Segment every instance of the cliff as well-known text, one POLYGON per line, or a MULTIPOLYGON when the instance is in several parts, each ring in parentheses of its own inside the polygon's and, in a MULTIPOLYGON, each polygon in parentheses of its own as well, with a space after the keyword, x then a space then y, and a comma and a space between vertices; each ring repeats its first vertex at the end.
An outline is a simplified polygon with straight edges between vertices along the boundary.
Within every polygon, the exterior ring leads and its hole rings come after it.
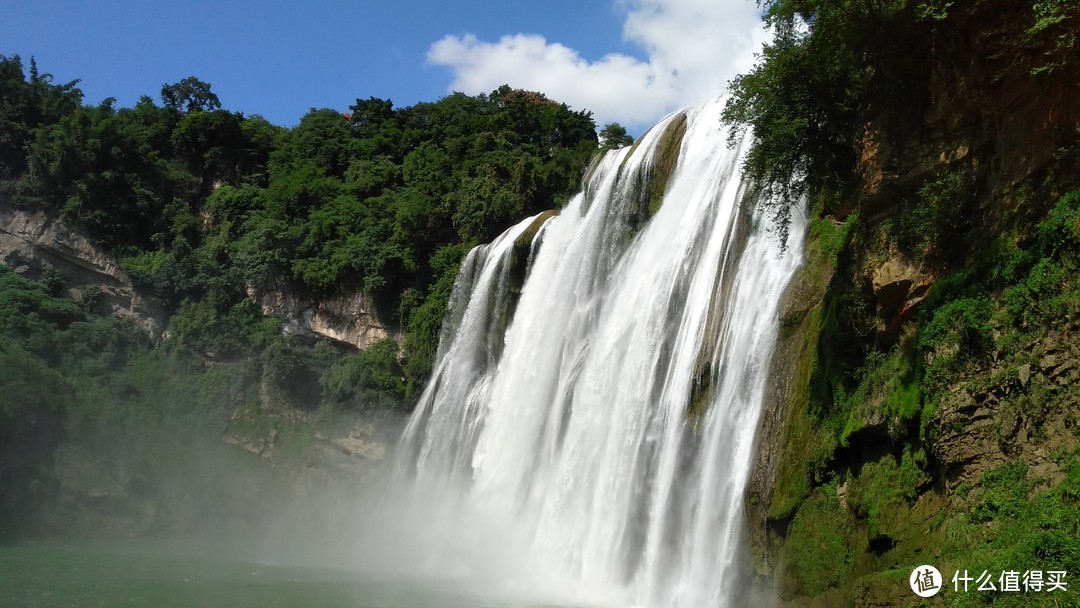
MULTIPOLYGON (((47 212, 15 208, 8 197, 0 196, 0 260, 23 276, 37 280, 52 272, 59 282, 60 293, 79 302, 93 297, 96 312, 130 320, 155 341, 160 340, 168 329, 170 315, 163 305, 138 287, 121 267, 115 255, 92 241, 86 234, 47 212)), ((401 336, 391 332, 377 316, 364 293, 336 295, 318 299, 296 290, 264 290, 248 288, 248 295, 266 316, 280 319, 282 333, 310 339, 326 339, 361 350, 376 342, 391 337, 400 342, 401 336)))
POLYGON ((95 244, 84 234, 44 211, 30 211, 13 207, 9 198, 0 195, 0 259, 19 274, 36 280, 51 272, 59 279, 61 292, 73 299, 83 301, 93 297, 100 312, 130 320, 156 340, 162 336, 168 321, 167 313, 159 303, 139 293, 131 279, 120 267, 114 256, 95 244))
POLYGON ((45 212, 14 208, 7 198, 0 198, 0 259, 16 275, 31 281, 5 282, 3 321, 17 330, 34 317, 42 317, 49 326, 33 325, 32 342, 0 341, 0 354, 11 370, 1 383, 5 390, 0 400, 0 445, 5 455, 0 465, 0 512, 6 525, 0 535, 123 536, 182 532, 217 525, 239 528, 262 525, 259 502, 273 495, 280 503, 360 480, 381 463, 399 425, 393 414, 312 412, 320 400, 319 379, 325 368, 391 335, 367 307, 363 295, 329 298, 320 302, 293 292, 250 293, 268 317, 280 317, 280 341, 289 336, 332 344, 319 361, 284 374, 279 352, 305 355, 289 342, 280 342, 277 350, 223 362, 193 358, 168 340, 173 319, 165 306, 139 288, 113 255, 76 228, 45 212), (167 461, 183 464, 176 470, 162 464, 167 461), (50 370, 33 359, 42 356, 50 370))
MULTIPOLYGON (((815 206, 805 266, 789 288, 781 314, 782 331, 772 369, 776 380, 759 433, 757 462, 747 500, 752 556, 760 585, 774 589, 785 606, 912 606, 907 576, 915 566, 934 563, 945 576, 951 606, 1057 601, 1051 597, 952 593, 950 577, 955 570, 1074 569, 1080 567, 1075 498, 1080 478, 1079 310, 1076 277, 1080 224, 1078 199, 1080 108, 1074 100, 1080 65, 1073 56, 1044 69, 1059 43, 1034 35, 1027 3, 978 2, 944 11, 940 19, 908 24, 920 34, 896 46, 894 60, 909 67, 893 75, 895 96, 874 101, 860 111, 850 154, 856 159, 850 193, 841 201, 815 206)), ((1076 23, 1076 11, 1068 8, 1063 20, 1076 23)))
POLYGON ((362 293, 339 295, 316 299, 310 296, 294 291, 248 287, 247 294, 260 308, 265 316, 280 319, 282 333, 312 339, 327 339, 362 350, 377 342, 391 337, 400 343, 401 335, 390 330, 377 316, 368 298, 362 293))

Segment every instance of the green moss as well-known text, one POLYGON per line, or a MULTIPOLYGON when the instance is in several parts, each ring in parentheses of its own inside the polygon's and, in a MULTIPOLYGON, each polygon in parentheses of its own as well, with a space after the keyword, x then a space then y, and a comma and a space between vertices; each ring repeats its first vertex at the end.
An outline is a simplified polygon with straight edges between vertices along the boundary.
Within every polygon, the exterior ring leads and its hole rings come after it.
POLYGON ((540 213, 536 218, 514 242, 515 254, 522 253, 527 255, 537 234, 546 222, 558 215, 560 211, 556 209, 552 209, 540 213))
MULTIPOLYGON (((654 154, 649 164, 638 174, 632 176, 620 175, 621 179, 632 178, 630 198, 637 202, 638 206, 635 213, 629 214, 629 229, 628 238, 633 236, 660 209, 670 181, 675 172, 678 159, 686 129, 687 121, 685 114, 679 114, 666 125, 663 132, 659 134, 654 154)), ((635 142, 619 169, 620 174, 624 171, 627 160, 631 158, 645 136, 635 142)))
POLYGON ((899 245, 918 258, 953 259, 969 249, 971 244, 966 240, 974 219, 972 208, 975 201, 975 175, 968 169, 943 172, 924 182, 913 200, 902 203, 892 222, 893 235, 899 245))
POLYGON ((842 393, 836 398, 838 414, 846 417, 840 436, 840 445, 847 446, 851 435, 864 427, 873 419, 881 420, 888 426, 913 422, 921 427, 923 410, 917 374, 918 364, 914 349, 897 346, 887 354, 877 351, 868 356, 864 369, 859 372, 861 380, 858 386, 851 394, 842 393))
POLYGON ((674 173, 685 134, 687 122, 686 114, 680 114, 672 120, 661 135, 656 150, 650 175, 645 186, 645 196, 647 203, 648 216, 652 217, 660 208, 670 180, 674 173))
POLYGON ((914 503, 919 486, 929 480, 918 463, 926 461, 923 453, 914 454, 908 447, 899 460, 891 455, 887 455, 878 460, 864 464, 856 477, 852 478, 848 486, 848 504, 855 514, 866 521, 870 539, 884 537, 895 539, 902 537, 911 525, 910 508, 914 503))
POLYGON ((852 235, 852 230, 859 219, 855 213, 848 215, 843 222, 837 222, 833 217, 823 217, 816 220, 811 224, 809 231, 811 238, 816 240, 825 256, 830 262, 834 269, 838 264, 838 256, 848 245, 852 235))
MULTIPOLYGON (((954 494, 954 503, 945 514, 942 524, 945 539, 941 546, 941 561, 957 569, 997 572, 1009 570, 1063 570, 1071 574, 1080 570, 1080 479, 1080 462, 1074 449, 1062 462, 1066 471, 1065 479, 1047 488, 1039 488, 1040 483, 1021 462, 1012 462, 987 471, 980 477, 966 497, 954 494)), ((1015 607, 1034 605, 1061 606, 1080 606, 1070 580, 1068 593, 1045 594, 1041 595, 1005 593, 957 594, 950 598, 952 606, 976 606, 987 605, 1015 607)))
POLYGON ((805 336, 798 355, 797 367, 791 381, 793 389, 791 402, 785 409, 786 415, 782 425, 782 433, 778 443, 781 447, 778 460, 769 517, 774 520, 787 520, 793 515, 801 502, 810 492, 813 482, 822 475, 837 446, 835 435, 828 429, 820 426, 810 413, 808 387, 813 364, 813 356, 820 333, 820 306, 814 308, 803 322, 803 326, 795 335, 805 336))
POLYGON ((850 542, 854 522, 840 503, 834 487, 824 486, 815 490, 799 509, 790 526, 781 558, 784 586, 789 591, 813 596, 839 584, 852 571, 853 553, 850 542))

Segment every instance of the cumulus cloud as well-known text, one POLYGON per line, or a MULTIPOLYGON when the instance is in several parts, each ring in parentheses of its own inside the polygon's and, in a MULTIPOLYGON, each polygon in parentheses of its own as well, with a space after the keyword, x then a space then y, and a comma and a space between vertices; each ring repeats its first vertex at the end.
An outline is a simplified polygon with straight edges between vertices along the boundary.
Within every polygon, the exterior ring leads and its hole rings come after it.
POLYGON ((508 34, 494 42, 478 40, 474 35, 446 36, 429 47, 428 62, 449 68, 454 76, 450 89, 473 94, 491 91, 503 84, 539 91, 579 109, 592 110, 598 124, 616 121, 637 129, 647 126, 666 113, 721 93, 730 78, 752 66, 753 54, 766 38, 753 0, 618 0, 618 6, 624 15, 623 39, 643 49, 645 60, 614 52, 592 62, 585 59, 577 51, 537 34, 508 34))

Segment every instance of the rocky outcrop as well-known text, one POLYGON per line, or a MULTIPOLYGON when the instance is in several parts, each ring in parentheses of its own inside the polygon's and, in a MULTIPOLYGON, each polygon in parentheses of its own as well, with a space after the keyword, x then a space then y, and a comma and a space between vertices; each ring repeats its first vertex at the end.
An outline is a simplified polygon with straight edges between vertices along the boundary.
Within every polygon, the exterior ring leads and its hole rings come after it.
POLYGON ((903 324, 914 319, 918 307, 929 295, 934 277, 901 258, 889 259, 871 271, 871 283, 876 302, 877 314, 881 324, 878 329, 878 337, 884 344, 891 344, 896 342, 903 324))
MULTIPOLYGON (((805 269, 790 285, 772 368, 773 392, 766 404, 747 501, 749 548, 759 584, 779 595, 784 606, 910 606, 906 580, 895 575, 910 564, 946 562, 964 553, 943 540, 964 529, 963 549, 994 556, 1006 530, 1027 531, 1026 524, 992 512, 981 522, 971 515, 993 501, 1004 470, 1017 471, 1031 499, 1069 488, 1080 425, 1080 349, 1076 340, 1080 324, 1075 312, 1007 328, 997 313, 972 326, 989 335, 984 349, 954 366, 936 356, 955 355, 960 343, 945 341, 940 352, 924 350, 931 291, 947 302, 964 272, 984 272, 999 248, 1024 244, 1051 204, 1076 185, 1080 108, 1073 100, 1080 64, 1070 61, 1052 73, 1031 73, 1046 54, 1028 35, 1030 6, 992 0, 953 6, 949 19, 930 24, 927 37, 896 57, 911 72, 882 78, 905 86, 875 102, 859 119, 863 126, 854 145, 856 195, 827 209, 855 209, 859 221, 853 239, 838 255, 837 273, 812 273, 818 261, 812 232, 805 269)), ((1000 312, 1008 295, 979 283, 977 294, 1000 312)))
POLYGON ((161 338, 167 322, 167 314, 157 302, 140 294, 127 274, 121 269, 115 256, 97 246, 85 235, 44 211, 34 211, 15 208, 7 198, 0 197, 0 259, 18 273, 33 279, 39 278, 48 271, 55 271, 62 278, 65 295, 79 301, 94 296, 97 300, 98 311, 130 320, 154 339, 161 338))
MULTIPOLYGON (((57 272, 62 279, 64 295, 80 301, 94 296, 100 312, 131 320, 155 340, 162 336, 168 324, 168 314, 158 302, 141 294, 114 255, 97 246, 85 235, 48 213, 15 208, 8 199, 0 197, 0 259, 18 273, 33 279, 40 279, 47 271, 57 272)), ((375 314, 368 299, 362 294, 338 296, 318 300, 298 293, 282 290, 259 290, 249 287, 248 294, 266 315, 281 319, 283 332, 290 335, 328 339, 362 349, 390 336, 400 340, 375 314)))
POLYGON ((1080 382, 1080 346, 1075 340, 1080 324, 1075 321, 1013 353, 999 353, 999 358, 992 368, 977 372, 957 383, 943 400, 936 420, 942 434, 932 450, 947 486, 951 489, 964 482, 974 482, 987 470, 1017 460, 1024 462, 1030 469, 1034 478, 1056 483, 1064 479, 1065 472, 1061 464, 1051 456, 1055 449, 1073 450, 1077 447, 1076 429, 1080 423, 1080 400, 1074 387, 1080 382))
POLYGON ((391 337, 400 342, 401 336, 387 327, 377 316, 368 298, 362 293, 337 296, 319 299, 296 292, 285 290, 265 290, 249 287, 247 291, 248 295, 262 310, 263 314, 277 318, 282 321, 282 330, 285 334, 311 338, 323 338, 346 344, 361 350, 381 340, 391 337))

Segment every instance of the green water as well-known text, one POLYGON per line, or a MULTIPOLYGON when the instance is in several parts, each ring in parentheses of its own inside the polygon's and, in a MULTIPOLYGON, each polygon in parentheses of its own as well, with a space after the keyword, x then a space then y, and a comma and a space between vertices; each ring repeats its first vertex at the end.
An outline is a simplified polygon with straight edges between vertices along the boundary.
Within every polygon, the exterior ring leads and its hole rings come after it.
POLYGON ((484 599, 448 584, 407 582, 336 570, 265 565, 237 558, 215 557, 173 547, 115 544, 77 544, 45 543, 0 547, 0 606, 6 608, 29 607, 103 607, 146 606, 150 607, 413 608, 525 608, 529 603, 484 599))

